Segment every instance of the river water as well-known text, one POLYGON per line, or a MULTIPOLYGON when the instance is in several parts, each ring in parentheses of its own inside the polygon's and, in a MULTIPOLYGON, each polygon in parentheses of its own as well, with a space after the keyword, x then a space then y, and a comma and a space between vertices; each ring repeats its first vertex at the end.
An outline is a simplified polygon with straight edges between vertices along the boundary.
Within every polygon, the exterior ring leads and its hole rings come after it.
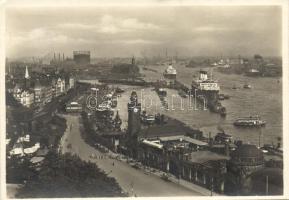
MULTIPOLYGON (((230 74, 230 75, 221 73, 214 69, 212 73, 214 79, 218 80, 221 89, 220 93, 228 94, 230 99, 222 101, 222 104, 227 108, 227 114, 226 118, 222 118, 217 114, 212 113, 209 111, 190 109, 179 109, 175 106, 174 110, 171 109, 165 113, 182 121, 191 127, 200 129, 207 135, 210 131, 213 136, 221 129, 232 136, 236 140, 240 139, 246 143, 259 144, 263 145, 264 143, 275 144, 277 143, 277 137, 282 137, 282 82, 280 78, 258 77, 248 77, 241 75, 230 74), (266 126, 262 128, 238 128, 233 125, 233 122, 239 117, 249 116, 251 115, 258 115, 267 122, 266 126), (243 85, 247 83, 251 85, 253 89, 243 89, 243 85), (234 85, 239 89, 231 89, 234 85)), ((189 86, 193 80, 193 75, 198 76, 198 72, 201 68, 186 68, 185 66, 177 65, 176 68, 178 73, 177 78, 179 81, 189 86)), ((146 66, 146 67, 158 71, 144 70, 141 66, 141 73, 145 75, 144 79, 151 81, 161 79, 166 66, 146 66)), ((180 101, 174 99, 172 104, 180 105, 180 101)), ((178 93, 175 91, 168 91, 169 97, 173 93, 178 93)), ((182 104, 186 104, 187 99, 186 98, 182 104)), ((210 70, 208 69, 208 74, 210 74, 210 70)))

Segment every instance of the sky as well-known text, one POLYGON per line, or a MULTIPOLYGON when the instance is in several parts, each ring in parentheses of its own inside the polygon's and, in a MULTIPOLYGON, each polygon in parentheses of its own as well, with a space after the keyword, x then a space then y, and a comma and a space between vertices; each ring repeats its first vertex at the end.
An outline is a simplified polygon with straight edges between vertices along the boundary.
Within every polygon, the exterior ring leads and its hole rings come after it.
POLYGON ((92 57, 116 57, 143 56, 164 56, 166 48, 169 56, 177 55, 182 56, 252 56, 257 53, 266 56, 282 56, 282 8, 277 6, 153 6, 131 6, 125 7, 107 6, 99 7, 69 7, 35 8, 29 7, 23 8, 11 7, 6 9, 6 54, 8 58, 31 57, 47 57, 53 55, 53 52, 62 53, 71 58, 73 50, 90 50, 92 57))

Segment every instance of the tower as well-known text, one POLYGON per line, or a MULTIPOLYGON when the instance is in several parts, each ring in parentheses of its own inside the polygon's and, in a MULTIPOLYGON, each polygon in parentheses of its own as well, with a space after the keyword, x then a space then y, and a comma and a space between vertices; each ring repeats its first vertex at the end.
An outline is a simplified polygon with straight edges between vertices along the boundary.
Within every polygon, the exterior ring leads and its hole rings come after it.
POLYGON ((24 80, 25 89, 28 89, 30 86, 30 77, 28 69, 28 68, 26 65, 24 80))
POLYGON ((134 90, 131 94, 130 101, 128 104, 128 123, 127 142, 127 148, 129 152, 130 156, 134 157, 132 158, 137 158, 138 146, 138 134, 141 128, 141 118, 140 120, 141 105, 142 104, 138 103, 138 99, 137 95, 135 91, 134 90))
POLYGON ((28 71, 28 67, 26 65, 25 74, 25 79, 30 79, 29 72, 28 71))
POLYGON ((133 55, 131 64, 134 65, 135 65, 135 57, 133 55))
POLYGON ((130 101, 128 104, 128 132, 129 136, 137 137, 137 135, 140 130, 141 124, 140 125, 141 120, 140 117, 141 109, 141 105, 142 104, 138 103, 138 99, 137 94, 134 90, 131 94, 130 101))

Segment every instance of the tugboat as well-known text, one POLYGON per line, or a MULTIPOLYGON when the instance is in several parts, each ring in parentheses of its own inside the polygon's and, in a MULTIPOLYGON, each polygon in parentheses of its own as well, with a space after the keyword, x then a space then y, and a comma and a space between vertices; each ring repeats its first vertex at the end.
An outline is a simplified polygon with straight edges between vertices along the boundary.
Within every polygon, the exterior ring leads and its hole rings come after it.
POLYGON ((219 114, 220 112, 221 117, 226 117, 227 113, 226 112, 226 108, 222 106, 220 109, 219 114))
POLYGON ((235 126, 250 127, 259 127, 264 126, 266 125, 266 121, 262 120, 261 119, 259 116, 251 116, 249 117, 245 117, 239 118, 233 123, 235 126))

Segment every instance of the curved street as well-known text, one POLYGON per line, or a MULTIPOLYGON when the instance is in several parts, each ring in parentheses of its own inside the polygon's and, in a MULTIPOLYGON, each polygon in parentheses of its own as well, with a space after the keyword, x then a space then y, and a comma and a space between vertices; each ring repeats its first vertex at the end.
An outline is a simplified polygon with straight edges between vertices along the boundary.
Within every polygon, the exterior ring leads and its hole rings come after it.
POLYGON ((159 177, 153 174, 147 173, 141 169, 135 169, 125 162, 110 158, 106 155, 105 158, 99 159, 99 156, 103 156, 105 155, 94 148, 85 143, 81 136, 81 130, 80 115, 75 114, 63 115, 63 116, 67 121, 67 128, 61 140, 60 150, 64 153, 70 153, 78 155, 82 160, 88 161, 96 163, 98 167, 106 172, 110 176, 115 178, 119 184, 121 188, 131 196, 149 197, 156 196, 198 196, 203 195, 197 191, 190 190, 182 186, 172 182, 167 182, 163 180, 159 177), (97 158, 90 158, 93 153, 97 158))

